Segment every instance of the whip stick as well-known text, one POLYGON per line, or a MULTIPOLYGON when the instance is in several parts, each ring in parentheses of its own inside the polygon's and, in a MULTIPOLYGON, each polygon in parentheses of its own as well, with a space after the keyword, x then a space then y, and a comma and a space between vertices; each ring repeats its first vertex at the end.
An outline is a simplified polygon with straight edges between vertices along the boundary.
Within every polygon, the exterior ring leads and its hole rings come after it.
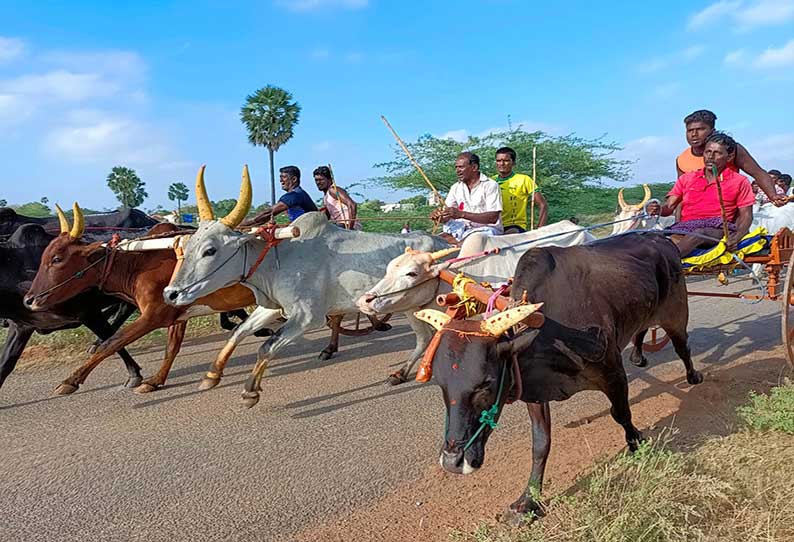
POLYGON ((728 236, 729 234, 727 218, 723 197, 721 182, 722 180, 722 174, 718 174, 716 166, 712 164, 712 171, 715 177, 715 180, 717 184, 718 195, 720 207, 724 238, 727 245, 728 242, 728 236))
POLYGON ((416 161, 406 146, 389 123, 385 116, 381 115, 382 120, 391 132, 394 137, 411 162, 435 195, 437 199, 437 201, 442 202, 444 201, 421 167, 416 161))
POLYGON ((344 227, 349 229, 346 220, 345 206, 342 203, 339 195, 339 191, 337 186, 335 182, 335 176, 332 168, 330 162, 328 165, 329 171, 331 176, 332 186, 335 192, 336 199, 339 204, 342 217, 343 221, 342 223, 344 227))
POLYGON ((536 163, 536 148, 537 147, 533 146, 533 173, 532 177, 533 181, 533 188, 531 196, 530 209, 530 230, 534 230, 534 204, 535 206, 534 197, 537 186, 536 163))

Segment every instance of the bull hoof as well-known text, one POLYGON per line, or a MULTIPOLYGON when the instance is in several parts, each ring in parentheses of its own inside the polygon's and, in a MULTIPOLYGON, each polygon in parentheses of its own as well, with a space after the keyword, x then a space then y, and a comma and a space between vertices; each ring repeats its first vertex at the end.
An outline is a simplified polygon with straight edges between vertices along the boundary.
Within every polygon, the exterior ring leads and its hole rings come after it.
POLYGON ((403 374, 402 372, 395 372, 390 375, 387 379, 387 383, 391 386, 395 386, 406 382, 407 378, 403 374))
POLYGON ((513 527, 519 527, 535 520, 543 515, 543 511, 542 507, 539 503, 523 494, 519 499, 510 505, 504 512, 497 516, 498 521, 513 527))
POLYGON ((132 389, 137 387, 142 384, 142 380, 143 380, 141 376, 137 376, 135 377, 130 377, 126 382, 124 386, 126 388, 132 389))
POLYGON ((74 385, 66 383, 62 383, 52 392, 56 395, 68 395, 73 393, 78 390, 79 386, 74 385))
POLYGON ((701 372, 694 370, 687 374, 687 382, 692 385, 696 385, 703 382, 703 376, 701 372))
POLYGON ((219 384, 221 378, 214 378, 216 379, 210 378, 205 376, 201 381, 198 387, 199 391, 207 391, 213 388, 219 384))
POLYGON ((373 325, 374 330, 383 332, 388 331, 392 329, 392 326, 388 323, 380 323, 374 326, 373 325))
POLYGON ((154 391, 160 386, 145 382, 144 382, 134 389, 134 393, 141 394, 149 393, 154 391))
POLYGON ((333 351, 324 350, 319 354, 318 359, 321 361, 326 361, 332 358, 334 353, 333 351))
POLYGON ((251 392, 245 391, 247 392, 243 392, 241 399, 243 404, 247 408, 251 408, 257 404, 259 400, 259 392, 251 392))
POLYGON ((259 330, 254 333, 254 336, 259 337, 268 337, 272 335, 273 335, 273 330, 269 328, 264 328, 259 330))
POLYGON ((638 367, 642 368, 647 366, 648 364, 648 360, 645 356, 641 356, 637 358, 633 356, 630 359, 631 363, 637 367, 638 367))

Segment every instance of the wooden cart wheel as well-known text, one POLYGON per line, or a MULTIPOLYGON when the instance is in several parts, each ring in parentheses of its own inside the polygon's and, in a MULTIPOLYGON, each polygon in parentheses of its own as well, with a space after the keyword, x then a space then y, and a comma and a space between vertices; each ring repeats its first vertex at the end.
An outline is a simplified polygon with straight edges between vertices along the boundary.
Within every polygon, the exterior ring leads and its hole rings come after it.
POLYGON ((360 329, 360 323, 361 315, 359 312, 356 317, 354 328, 347 328, 340 324, 339 332, 341 335, 354 337, 367 335, 375 330, 376 327, 387 323, 392 315, 391 313, 387 314, 381 319, 376 319, 377 324, 373 326, 371 322, 369 326, 360 329))
POLYGON ((781 298, 782 308, 782 317, 781 321, 782 325, 782 340, 787 361, 792 368, 794 368, 794 267, 794 253, 792 253, 788 266, 781 298))
POLYGON ((670 341, 670 337, 666 333, 661 327, 656 326, 649 329, 646 335, 646 340, 643 344, 643 351, 652 353, 657 352, 664 348, 670 341))

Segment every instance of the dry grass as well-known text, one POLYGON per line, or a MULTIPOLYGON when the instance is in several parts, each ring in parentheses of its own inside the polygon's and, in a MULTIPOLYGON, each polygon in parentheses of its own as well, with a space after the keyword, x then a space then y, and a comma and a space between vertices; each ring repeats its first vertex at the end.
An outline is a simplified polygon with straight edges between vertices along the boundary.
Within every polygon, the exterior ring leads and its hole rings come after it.
POLYGON ((647 443, 635 454, 623 454, 612 460, 597 464, 592 473, 577 484, 578 488, 569 495, 554 497, 548 504, 546 517, 519 529, 483 525, 474 533, 452 533, 453 540, 484 542, 557 542, 589 541, 598 542, 673 541, 794 541, 794 436, 786 430, 794 414, 794 386, 787 383, 765 396, 754 396, 748 406, 741 409, 741 416, 750 427, 727 437, 711 439, 691 452, 674 452, 669 449, 670 436, 647 443), (751 428, 759 426, 758 420, 764 420, 762 432, 751 428))

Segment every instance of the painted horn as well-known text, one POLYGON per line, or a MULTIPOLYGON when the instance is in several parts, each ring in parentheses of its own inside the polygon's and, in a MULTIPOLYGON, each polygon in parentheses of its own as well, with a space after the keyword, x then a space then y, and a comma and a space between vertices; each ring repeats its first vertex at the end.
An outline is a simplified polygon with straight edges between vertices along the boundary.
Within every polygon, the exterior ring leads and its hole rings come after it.
POLYGON ((56 202, 55 206, 57 215, 59 220, 60 228, 60 233, 69 233, 70 229, 70 225, 68 220, 65 214, 56 202))
POLYGON ((492 316, 481 323, 481 331, 488 333, 495 337, 498 337, 542 307, 543 303, 518 306, 492 316))
POLYGON ((244 219, 251 207, 252 199, 252 186, 247 165, 243 165, 242 178, 239 197, 235 206, 229 214, 221 220, 221 223, 232 229, 236 228, 244 219))
POLYGON ((624 209, 629 206, 626 203, 624 199, 623 193, 624 189, 622 188, 621 188, 618 193, 618 202, 621 209, 624 209))
POLYGON ((454 253, 459 251, 461 247, 449 247, 451 248, 444 249, 430 253, 431 261, 436 261, 454 253))
POLYGON ((424 309, 414 313, 414 316, 418 319, 433 326, 438 331, 452 319, 449 315, 433 309, 424 309))
POLYGON ((649 184, 643 184, 644 193, 644 197, 643 200, 636 206, 641 210, 650 199, 651 197, 651 191, 648 185, 649 184))
POLYGON ((71 229, 69 233, 70 237, 74 239, 79 239, 83 235, 85 228, 85 223, 84 216, 77 202, 74 202, 73 207, 74 221, 71 229))
POLYGON ((196 191, 197 205, 199 212, 199 217, 200 221, 209 221, 214 219, 214 215, 211 203, 207 195, 204 179, 205 164, 200 167, 200 168, 196 178, 196 191))

